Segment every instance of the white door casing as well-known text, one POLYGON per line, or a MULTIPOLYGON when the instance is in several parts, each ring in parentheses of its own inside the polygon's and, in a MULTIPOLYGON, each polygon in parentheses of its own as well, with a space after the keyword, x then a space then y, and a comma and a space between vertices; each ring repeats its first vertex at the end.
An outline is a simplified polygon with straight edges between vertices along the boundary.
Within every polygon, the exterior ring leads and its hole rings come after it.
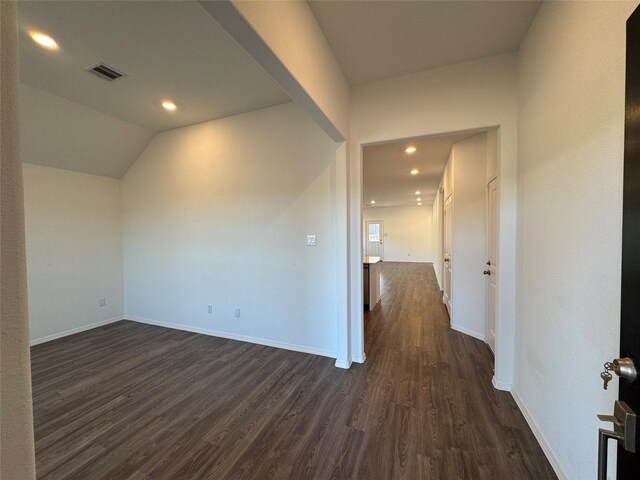
POLYGON ((452 213, 452 195, 449 195, 445 200, 443 214, 444 221, 443 238, 443 262, 444 266, 443 273, 443 301, 451 317, 452 283, 452 263, 451 259, 452 243, 452 223, 451 219, 452 213))

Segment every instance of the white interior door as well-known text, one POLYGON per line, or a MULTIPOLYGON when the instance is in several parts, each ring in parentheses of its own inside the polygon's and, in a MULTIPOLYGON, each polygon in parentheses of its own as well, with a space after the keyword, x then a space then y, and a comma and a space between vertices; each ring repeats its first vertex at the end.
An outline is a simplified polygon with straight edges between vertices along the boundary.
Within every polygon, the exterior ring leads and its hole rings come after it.
POLYGON ((443 225, 443 261, 444 265, 443 274, 443 301, 450 315, 451 315, 452 281, 452 263, 451 259, 452 243, 452 223, 451 219, 452 213, 452 194, 445 200, 443 216, 444 220, 443 225))
POLYGON ((487 320, 486 331, 486 341, 492 351, 495 352, 496 309, 497 291, 496 282, 498 263, 497 265, 498 253, 498 190, 497 179, 493 179, 488 185, 487 204, 487 266, 484 272, 486 277, 486 290, 487 294, 486 305, 487 310, 486 315, 487 320))
POLYGON ((366 256, 373 256, 383 258, 384 244, 383 237, 383 222, 371 220, 366 222, 366 256))

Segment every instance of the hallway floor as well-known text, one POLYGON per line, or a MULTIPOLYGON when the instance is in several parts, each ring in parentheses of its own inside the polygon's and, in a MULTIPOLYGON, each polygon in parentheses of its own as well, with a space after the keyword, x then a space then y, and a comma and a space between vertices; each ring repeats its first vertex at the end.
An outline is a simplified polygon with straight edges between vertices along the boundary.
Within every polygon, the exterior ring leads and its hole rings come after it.
POLYGON ((487 479, 491 480, 556 479, 554 473, 511 396, 492 388, 491 355, 483 342, 450 330, 430 264, 382 264, 383 286, 382 303, 366 315, 365 328, 367 361, 346 371, 335 368, 333 359, 125 321, 32 347, 32 364, 37 468, 39 479, 296 479, 410 480, 487 479))

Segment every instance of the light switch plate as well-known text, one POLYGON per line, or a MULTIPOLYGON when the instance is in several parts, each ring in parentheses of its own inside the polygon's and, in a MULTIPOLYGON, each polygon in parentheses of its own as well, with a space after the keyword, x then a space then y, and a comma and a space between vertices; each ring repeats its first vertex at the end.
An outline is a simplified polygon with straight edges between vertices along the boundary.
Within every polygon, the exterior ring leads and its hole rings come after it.
POLYGON ((309 246, 316 246, 317 244, 317 236, 315 235, 307 235, 307 241, 306 245, 309 246))

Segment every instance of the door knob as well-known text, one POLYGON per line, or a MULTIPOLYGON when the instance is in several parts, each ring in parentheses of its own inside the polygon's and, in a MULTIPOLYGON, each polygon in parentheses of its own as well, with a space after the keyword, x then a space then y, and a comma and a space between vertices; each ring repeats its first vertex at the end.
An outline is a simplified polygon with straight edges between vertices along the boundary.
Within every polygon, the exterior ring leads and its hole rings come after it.
POLYGON ((631 383, 635 381, 638 377, 638 373, 633 361, 630 358, 626 357, 625 358, 615 359, 613 361, 613 371, 620 377, 625 379, 631 383))
POLYGON ((606 362, 604 365, 605 370, 600 374, 604 382, 604 389, 606 390, 609 382, 612 378, 612 374, 609 372, 614 372, 618 376, 625 379, 630 383, 632 383, 638 378, 638 372, 632 359, 625 357, 626 358, 615 359, 611 362, 606 362))
POLYGON ((482 274, 487 275, 491 275, 491 274, 490 270, 486 270, 482 272, 484 273, 482 274))

